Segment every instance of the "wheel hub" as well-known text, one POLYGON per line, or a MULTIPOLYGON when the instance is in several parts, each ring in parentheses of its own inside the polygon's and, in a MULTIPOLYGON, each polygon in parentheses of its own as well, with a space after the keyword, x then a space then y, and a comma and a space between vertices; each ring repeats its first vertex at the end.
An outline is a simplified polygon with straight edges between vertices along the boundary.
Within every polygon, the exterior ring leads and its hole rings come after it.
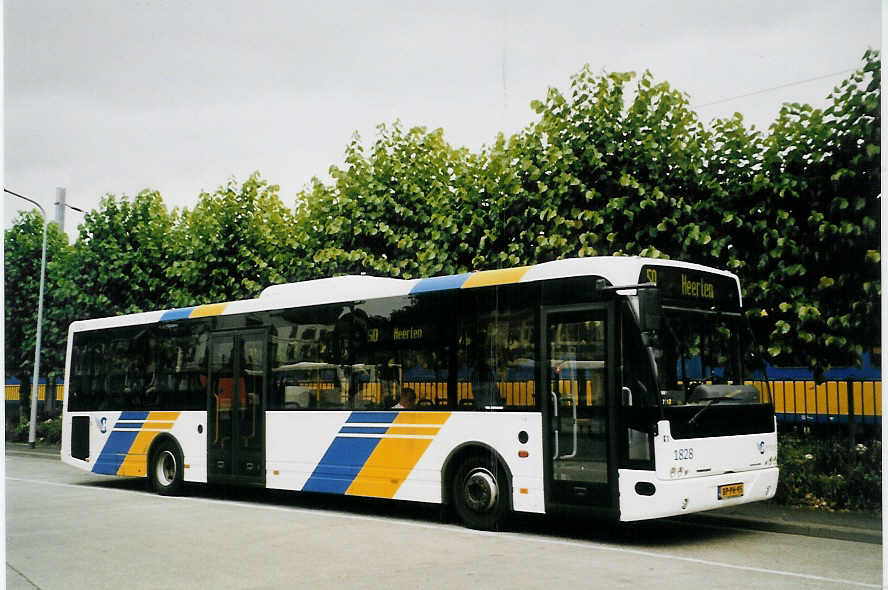
POLYGON ((467 506, 474 511, 480 513, 489 511, 496 503, 498 496, 498 490, 495 477, 490 471, 485 468, 476 468, 467 475, 464 481, 464 496, 467 506))
POLYGON ((156 464, 156 468, 155 473, 158 481, 162 486, 166 487, 172 484, 176 475, 176 459, 172 452, 168 450, 163 450, 158 457, 156 464))

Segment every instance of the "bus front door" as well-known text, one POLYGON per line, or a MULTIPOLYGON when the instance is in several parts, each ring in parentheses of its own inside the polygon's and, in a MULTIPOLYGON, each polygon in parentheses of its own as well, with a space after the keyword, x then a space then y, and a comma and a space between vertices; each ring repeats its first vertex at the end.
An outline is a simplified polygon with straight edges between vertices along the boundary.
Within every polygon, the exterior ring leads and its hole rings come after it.
POLYGON ((265 431, 264 422, 266 334, 262 331, 214 334, 211 338, 210 373, 208 396, 208 481, 214 482, 231 481, 265 484, 265 431))
POLYGON ((611 380, 611 360, 609 356, 611 332, 609 307, 602 306, 597 308, 571 308, 549 309, 544 312, 547 364, 544 369, 549 402, 549 413, 551 466, 549 484, 549 500, 555 504, 573 505, 610 510, 615 508, 615 472, 612 467, 611 412, 612 403, 608 394, 611 380))

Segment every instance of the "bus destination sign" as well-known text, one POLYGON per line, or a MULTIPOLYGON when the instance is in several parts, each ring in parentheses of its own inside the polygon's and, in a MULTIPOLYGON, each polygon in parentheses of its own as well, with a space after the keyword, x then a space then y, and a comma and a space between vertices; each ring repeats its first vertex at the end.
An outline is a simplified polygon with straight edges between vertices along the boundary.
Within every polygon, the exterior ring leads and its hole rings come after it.
POLYGON ((660 288, 663 299, 695 307, 708 307, 717 306, 721 308, 739 309, 739 301, 737 284, 733 278, 725 276, 678 267, 646 265, 642 267, 639 283, 655 283, 660 288))

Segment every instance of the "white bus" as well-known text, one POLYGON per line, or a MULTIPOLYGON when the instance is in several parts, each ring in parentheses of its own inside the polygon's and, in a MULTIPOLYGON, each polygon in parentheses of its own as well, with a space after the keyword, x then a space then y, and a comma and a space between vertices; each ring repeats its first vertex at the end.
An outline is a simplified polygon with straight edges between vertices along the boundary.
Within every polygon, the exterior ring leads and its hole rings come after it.
POLYGON ((772 498, 778 481, 776 423, 767 384, 750 381, 749 343, 736 275, 694 264, 629 257, 597 257, 554 261, 533 266, 412 280, 358 276, 346 276, 268 287, 257 299, 75 322, 69 327, 62 453, 64 463, 99 474, 147 477, 159 494, 178 494, 185 482, 209 482, 445 504, 468 527, 496 529, 509 512, 545 513, 581 509, 622 521, 664 517, 772 498), (414 407, 395 407, 403 393, 412 392, 414 407))

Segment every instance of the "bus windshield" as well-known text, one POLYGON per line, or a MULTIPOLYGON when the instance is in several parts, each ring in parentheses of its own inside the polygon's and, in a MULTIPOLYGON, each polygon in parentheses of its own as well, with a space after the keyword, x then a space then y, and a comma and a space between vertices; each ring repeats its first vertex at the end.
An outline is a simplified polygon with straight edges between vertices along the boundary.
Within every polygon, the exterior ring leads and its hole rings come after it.
POLYGON ((692 405, 708 405, 725 402, 734 403, 768 403, 767 388, 761 392, 751 384, 751 376, 746 372, 754 362, 744 319, 738 312, 727 313, 667 307, 664 311, 664 324, 654 350, 658 366, 659 384, 664 405, 669 406, 692 405))

